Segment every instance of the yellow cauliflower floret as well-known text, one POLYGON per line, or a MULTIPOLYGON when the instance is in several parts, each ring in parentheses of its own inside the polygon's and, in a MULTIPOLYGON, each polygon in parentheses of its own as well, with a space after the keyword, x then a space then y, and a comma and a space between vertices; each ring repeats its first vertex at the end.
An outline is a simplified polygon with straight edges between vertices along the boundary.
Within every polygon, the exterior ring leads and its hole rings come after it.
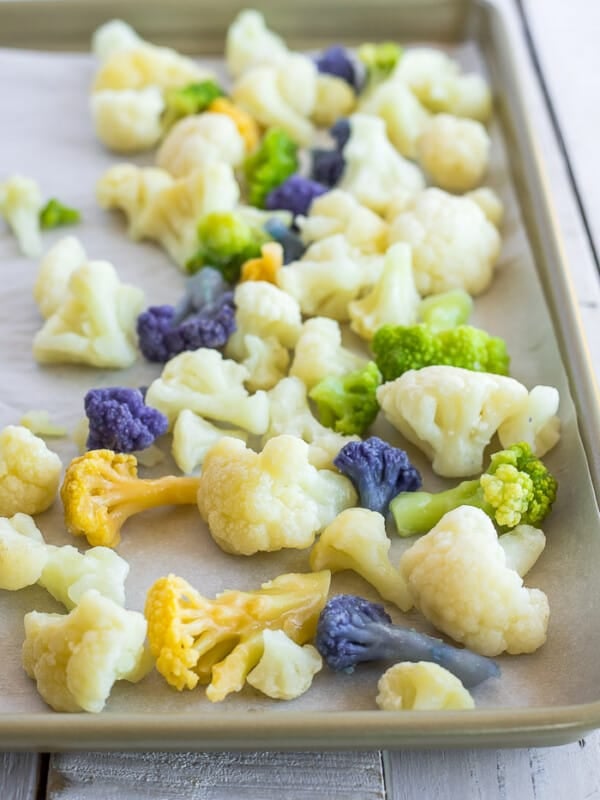
POLYGON ((473 698, 457 677, 444 668, 432 662, 400 662, 387 670, 379 680, 376 701, 379 708, 385 711, 424 710, 456 710, 471 709, 475 707, 473 698))
POLYGON ((250 259, 243 264, 241 268, 241 281, 263 281, 276 284, 276 277, 279 270, 283 264, 283 247, 277 242, 269 242, 261 246, 261 257, 250 259))
POLYGON ((294 436, 282 435, 270 439, 260 454, 247 449, 242 441, 226 437, 215 444, 205 457, 198 495, 198 506, 215 540, 226 552, 247 555, 263 551, 275 551, 286 547, 302 549, 311 545, 317 533, 333 520, 338 513, 356 503, 356 494, 350 480, 330 470, 318 470, 308 462, 309 445, 294 436))
POLYGON ((9 519, 0 516, 0 588, 14 591, 30 586, 37 582, 48 559, 48 548, 41 533, 30 516, 23 513, 17 513, 9 519))
POLYGON ((24 427, 9 425, 0 432, 0 516, 9 517, 19 512, 26 514, 38 514, 51 506, 57 494, 62 464, 57 454, 48 449, 44 441, 24 427))
POLYGON ((103 708, 116 680, 140 681, 149 668, 143 645, 147 626, 143 614, 126 610, 94 590, 90 590, 81 597, 78 605, 67 615, 42 613, 34 611, 25 615, 25 641, 23 647, 23 666, 28 675, 36 681, 38 690, 45 702, 57 711, 75 712, 80 711, 100 712, 103 708))
POLYGON ((490 146, 490 139, 483 125, 475 120, 461 118, 446 114, 438 114, 426 123, 417 145, 419 162, 434 184, 448 191, 455 192, 465 192, 475 188, 481 183, 488 166, 490 146))
POLYGON ((190 59, 169 48, 143 43, 139 45, 113 51, 102 63, 93 83, 93 92, 104 90, 142 89, 149 86, 156 86, 164 89, 181 87, 193 82, 197 82, 213 78, 213 74, 190 59))
POLYGON ((263 653, 261 659, 247 677, 247 683, 271 698, 289 700, 300 696, 310 688, 314 676, 322 667, 322 659, 315 647, 309 644, 302 646, 297 644, 281 630, 265 630, 262 635, 263 641, 263 653))
POLYGON ((461 506, 442 517, 436 526, 402 555, 400 569, 407 582, 416 606, 435 627, 458 642, 485 656, 495 656, 506 651, 512 654, 535 652, 545 642, 549 615, 548 599, 542 591, 524 587, 522 579, 516 571, 507 566, 505 553, 490 518, 482 510, 469 506, 461 506))

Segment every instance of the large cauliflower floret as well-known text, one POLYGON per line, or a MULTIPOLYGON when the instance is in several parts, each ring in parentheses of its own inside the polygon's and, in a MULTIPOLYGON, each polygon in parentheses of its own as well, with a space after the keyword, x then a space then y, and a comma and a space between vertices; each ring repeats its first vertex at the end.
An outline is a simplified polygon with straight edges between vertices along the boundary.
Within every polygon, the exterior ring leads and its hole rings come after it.
POLYGON ((248 684, 270 697, 276 699, 289 700, 301 696, 310 688, 314 675, 322 669, 322 658, 313 646, 308 644, 301 646, 297 644, 281 630, 268 630, 263 631, 263 653, 261 659, 247 677, 248 684))
POLYGON ((499 542, 493 523, 482 510, 468 506, 462 506, 444 515, 434 528, 402 555, 399 568, 407 581, 416 606, 437 629, 482 655, 493 656, 506 652, 513 654, 534 652, 545 642, 549 615, 548 599, 541 590, 524 588, 521 578, 516 571, 507 567, 505 553, 499 542))
POLYGON ((186 176, 197 168, 202 167, 212 161, 222 161, 236 167, 242 163, 245 155, 245 143, 235 123, 230 116, 218 113, 206 112, 201 114, 188 116, 177 122, 169 132, 158 151, 156 160, 158 167, 166 170, 176 178, 186 176))
POLYGON ((501 242, 497 229, 488 220, 477 204, 468 197, 456 197, 436 188, 429 188, 415 196, 405 209, 392 221, 389 231, 389 243, 404 241, 413 247, 413 263, 417 288, 422 295, 438 293, 457 288, 461 288, 473 295, 481 293, 489 286, 500 250, 501 242))
POLYGON ((95 132, 99 140, 108 148, 118 153, 132 153, 153 148, 159 141, 163 132, 161 118, 165 105, 161 90, 155 86, 150 86, 140 89, 104 90, 94 93, 89 100, 95 132))
POLYGON ((528 397, 527 389, 517 381, 508 377, 487 373, 482 373, 451 366, 432 366, 406 372, 397 380, 386 383, 377 390, 377 398, 386 417, 406 438, 421 449, 432 461, 433 470, 438 474, 447 477, 466 477, 482 472, 484 450, 500 426, 522 408, 528 397))
POLYGON ((290 370, 290 375, 301 379, 308 389, 312 388, 323 379, 329 376, 341 376, 360 369, 366 366, 367 359, 342 346, 342 336, 340 326, 335 320, 324 317, 315 317, 304 322, 300 336, 296 344, 293 361, 290 370))
POLYGON ((339 512, 355 504, 357 495, 348 479, 329 470, 318 470, 309 463, 309 445, 295 436, 281 435, 269 440, 260 455, 248 449, 239 440, 225 437, 215 444, 205 457, 198 495, 198 507, 218 545, 227 552, 248 555, 263 551, 275 551, 286 547, 302 549, 311 545, 317 533, 334 519, 339 512))
POLYGON ((48 548, 45 543, 42 535, 31 517, 23 513, 16 513, 10 519, 0 516, 0 588, 6 590, 18 590, 32 585, 37 582, 48 559, 48 548))
POLYGON ((416 159, 418 140, 430 116, 429 112, 424 108, 411 90, 400 81, 387 80, 375 88, 360 105, 360 111, 380 117, 385 122, 387 135, 391 142, 401 155, 410 159, 416 159))
POLYGON ((106 261, 89 261, 72 273, 64 299, 33 339, 33 355, 39 363, 77 363, 108 368, 123 368, 131 365, 137 356, 136 320, 144 305, 143 291, 131 285, 121 283, 114 267, 106 261))
POLYGON ((472 709, 475 705, 471 695, 458 678, 448 670, 433 662, 420 661, 422 662, 401 662, 389 668, 379 680, 376 701, 379 708, 385 711, 426 710, 453 710, 472 709))
POLYGON ((25 641, 23 647, 23 666, 28 675, 36 681, 38 690, 45 702, 57 711, 74 712, 81 711, 98 712, 103 709, 116 680, 139 681, 146 673, 149 665, 145 656, 144 646, 147 624, 142 614, 124 609, 95 590, 89 590, 80 598, 79 603, 68 615, 42 613, 34 611, 25 615, 25 641))
POLYGON ((52 506, 57 493, 62 466, 59 456, 47 448, 45 442, 24 427, 8 425, 0 433, 0 517, 9 517, 20 512, 24 514, 38 514, 52 506))
POLYGON ((61 239, 52 246, 41 260, 33 290, 33 295, 42 316, 46 319, 56 312, 63 303, 68 293, 69 282, 73 273, 87 261, 86 252, 77 238, 73 236, 68 236, 61 239))
POLYGON ((225 51, 227 66, 234 78, 238 77, 248 69, 259 64, 280 63, 288 57, 289 51, 283 39, 268 29, 263 15, 255 10, 247 9, 240 12, 228 29, 226 38, 225 51))

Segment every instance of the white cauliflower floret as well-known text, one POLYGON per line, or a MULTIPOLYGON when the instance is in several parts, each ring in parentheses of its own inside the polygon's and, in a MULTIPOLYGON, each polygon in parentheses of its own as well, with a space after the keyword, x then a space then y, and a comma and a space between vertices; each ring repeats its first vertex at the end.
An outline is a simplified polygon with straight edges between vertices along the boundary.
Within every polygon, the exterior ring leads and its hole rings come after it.
POLYGON ((67 236, 56 242, 44 256, 41 260, 33 290, 33 295, 42 316, 46 319, 53 315, 64 302, 68 294, 69 281, 73 273, 87 261, 87 256, 83 247, 77 238, 73 236, 67 236))
POLYGON ((333 461, 343 446, 351 441, 357 441, 359 437, 342 435, 322 425, 313 415, 309 407, 306 387, 298 377, 283 378, 269 393, 270 413, 269 426, 263 437, 263 445, 271 438, 284 434, 296 436, 309 444, 309 462, 318 468, 333 468, 333 461))
POLYGON ((436 188, 430 188, 415 196, 408 206, 392 222, 389 229, 389 243, 402 241, 413 246, 413 265, 417 289, 423 295, 442 292, 461 287, 473 296, 482 292, 491 284, 494 267, 500 252, 501 240, 497 230, 488 220, 477 204, 467 197, 457 197, 436 188))
POLYGON ((103 709, 116 680, 139 681, 147 671, 148 665, 144 647, 147 624, 142 613, 125 610, 93 589, 82 596, 78 605, 67 615, 42 613, 34 611, 25 615, 25 641, 23 647, 23 665, 28 676, 36 680, 38 691, 47 704, 57 711, 74 712, 81 711, 98 712, 103 709))
POLYGON ((214 74, 209 70, 196 64, 192 59, 182 56, 173 49, 153 45, 146 42, 142 42, 135 46, 115 50, 103 61, 95 77, 92 89, 93 93, 104 90, 142 89, 152 85, 161 89, 178 88, 188 84, 214 78, 214 74))
POLYGON ((405 612, 411 608, 413 603, 405 580, 401 573, 393 567, 389 559, 389 551, 391 543, 386 533, 384 517, 379 513, 362 508, 351 508, 342 512, 323 530, 310 555, 310 566, 313 571, 328 569, 333 573, 345 570, 352 570, 374 587, 383 599, 392 602, 405 612))
POLYGON ((263 632, 263 653, 258 663, 247 676, 247 683, 273 699, 291 700, 302 695, 310 688, 314 675, 322 669, 322 659, 315 647, 309 644, 302 646, 296 643, 281 630, 273 630, 266 628, 263 632))
POLYGON ((260 454, 248 449, 237 439, 224 437, 210 449, 204 460, 198 495, 198 507, 215 541, 226 552, 243 555, 286 548, 304 549, 312 544, 317 533, 333 520, 340 511, 356 503, 356 494, 350 480, 330 470, 317 470, 308 460, 309 446, 296 436, 282 435, 269 440, 260 454))
POLYGON ((490 145, 490 138, 482 124, 474 120, 461 118, 447 114, 438 114, 431 118, 424 127, 417 146, 419 163, 435 185, 452 192, 465 192, 479 186, 488 168, 490 145))
POLYGON ((557 415, 559 404, 559 394, 556 388, 548 386, 536 386, 531 390, 519 409, 515 409, 515 413, 499 427, 498 435, 503 448, 519 442, 527 442, 536 456, 541 457, 556 445, 560 438, 560 421, 557 415))
POLYGON ((107 547, 94 547, 81 554, 76 548, 69 545, 58 547, 47 545, 48 559, 41 573, 38 583, 69 610, 77 605, 85 592, 93 588, 103 596, 120 605, 125 605, 125 580, 129 572, 129 564, 112 549, 107 547))
POLYGON ((249 435, 244 431, 232 429, 219 428, 204 419, 188 409, 183 409, 177 417, 173 430, 172 455, 179 469, 185 473, 189 474, 202 465, 205 456, 209 449, 221 438, 225 436, 238 438, 245 443, 249 435))
POLYGON ((43 437, 64 437, 68 433, 65 427, 55 424, 50 417, 49 413, 44 410, 32 410, 25 413, 19 420, 19 425, 25 427, 36 435, 43 437))
POLYGON ((229 422, 255 434, 262 434, 267 430, 269 419, 269 402, 265 391, 259 391, 250 397, 243 383, 249 377, 246 368, 229 359, 225 359, 217 350, 206 348, 181 353, 166 364, 160 377, 151 383, 147 391, 146 404, 159 410, 166 415, 172 428, 179 413, 185 409, 217 421, 229 422))
POLYGON ((4 218, 16 237, 20 250, 24 255, 34 258, 40 255, 42 247, 39 216, 44 204, 39 186, 33 179, 19 175, 15 175, 0 183, 0 215, 4 218))
POLYGON ((249 376, 246 382, 247 387, 252 391, 263 389, 267 390, 272 388, 287 374, 290 358, 288 350, 272 335, 265 338, 251 334, 246 334, 243 339, 244 343, 245 355, 241 363, 248 370, 249 376))
POLYGON ((171 129, 162 144, 157 154, 156 163, 175 177, 184 177, 197 168, 202 167, 212 161, 221 161, 237 168, 245 158, 245 143, 233 119, 223 113, 206 112, 201 114, 187 116, 177 122, 171 129))
POLYGON ((92 36, 92 52, 100 61, 104 62, 114 53, 132 48, 144 42, 134 29, 127 23, 119 19, 113 19, 103 24, 96 29, 92 36))
POLYGON ((376 702, 379 708, 385 711, 421 710, 456 710, 471 709, 475 707, 473 698, 458 678, 446 669, 434 662, 400 662, 389 668, 378 681, 376 702))
POLYGON ((417 153, 417 142, 430 116, 429 112, 424 108, 410 89, 400 81, 387 80, 375 88, 360 105, 361 112, 379 117, 385 122, 387 136, 400 154, 409 159, 416 159, 417 153))
POLYGON ((102 90, 90 95, 90 106, 95 133, 100 141, 109 149, 121 153, 133 153, 153 148, 159 141, 163 132, 161 117, 165 107, 162 91, 157 86, 148 86, 141 89, 102 90))
POLYGON ((124 212, 128 222, 128 234, 134 240, 140 239, 147 235, 146 230, 146 218, 156 195, 171 187, 175 183, 173 178, 167 171, 153 167, 141 168, 133 164, 115 164, 105 172, 99 181, 96 188, 97 201, 102 208, 111 209, 116 208, 124 212))
POLYGON ((400 187, 416 192, 422 190, 425 186, 424 178, 419 168, 398 153, 387 138, 385 124, 382 119, 365 114, 354 114, 349 118, 351 129, 350 137, 343 150, 345 165, 339 187, 351 193, 364 205, 379 213, 384 213, 394 190, 400 187))
POLYGON ((515 379, 499 375, 473 371, 451 366, 438 365, 405 372, 401 377, 378 387, 377 398, 386 417, 407 439, 421 449, 432 461, 433 471, 445 477, 466 477, 482 472, 484 450, 503 422, 511 417, 527 400, 528 390, 515 379))
POLYGON ((376 331, 384 324, 401 325, 412 325, 417 321, 420 298, 416 288, 413 274, 411 249, 409 245, 398 243, 390 248, 385 257, 383 270, 381 276, 370 292, 363 298, 349 303, 348 308, 352 329, 366 340, 372 339, 376 331))
POLYGON ((144 305, 144 295, 141 290, 130 285, 121 283, 114 267, 106 261, 89 261, 74 271, 69 281, 67 293, 64 300, 36 335, 33 342, 34 358, 41 363, 78 363, 107 368, 122 368, 130 366, 137 357, 136 321, 144 305))
MULTIPOLYGON (((41 533, 30 516, 23 513, 16 513, 10 518, 0 517, 0 589, 15 591, 30 586, 38 581, 48 559, 48 550, 41 533)), ((0 477, 0 493, 2 490, 0 477)))
POLYGON ((385 252, 387 240, 387 226, 381 218, 367 207, 360 204, 353 195, 340 189, 335 189, 316 198, 312 203, 307 217, 299 216, 295 219, 303 240, 306 244, 341 234, 347 239, 348 244, 365 254, 385 252))
POLYGON ((506 651, 512 654, 535 652, 545 641, 549 615, 548 599, 541 590, 524 588, 522 579, 516 571, 507 567, 505 554, 491 520, 483 510, 469 506, 461 506, 442 517, 436 526, 402 555, 400 569, 407 581, 416 606, 435 627, 458 642, 485 656, 495 656, 506 651))
POLYGON ((45 442, 24 427, 9 425, 0 432, 0 517, 10 517, 20 512, 24 514, 37 514, 51 507, 57 494, 62 466, 59 456, 47 448, 45 442))
POLYGON ((317 77, 316 88, 316 99, 312 114, 312 120, 319 127, 330 127, 341 117, 346 117, 354 110, 356 103, 356 94, 346 81, 334 75, 319 73, 317 77))
POLYGON ((488 187, 481 187, 469 192, 465 195, 478 205, 486 217, 498 230, 502 225, 504 214, 504 207, 502 201, 496 192, 492 189, 488 187))
POLYGON ((290 54, 283 39, 268 29, 263 15, 255 10, 247 9, 240 12, 229 27, 227 32, 225 48, 225 55, 228 68, 234 78, 239 76, 248 69, 259 64, 280 63, 290 54))
POLYGON ((301 333, 296 345, 293 361, 290 370, 290 375, 300 378, 308 389, 312 389, 319 381, 328 376, 340 376, 363 368, 367 362, 366 358, 357 354, 342 346, 342 336, 339 324, 334 320, 324 317, 317 317, 307 320, 303 325, 301 333))
POLYGON ((505 554, 506 566, 516 571, 520 577, 524 577, 535 564, 545 548, 546 538, 542 530, 526 524, 517 525, 513 530, 499 536, 498 541, 505 554))

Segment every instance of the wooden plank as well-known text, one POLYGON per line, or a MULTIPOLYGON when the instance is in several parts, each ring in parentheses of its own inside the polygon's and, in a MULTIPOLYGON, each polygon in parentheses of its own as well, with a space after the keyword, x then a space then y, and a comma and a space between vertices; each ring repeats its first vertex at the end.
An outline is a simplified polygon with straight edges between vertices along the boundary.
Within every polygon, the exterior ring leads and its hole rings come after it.
POLYGON ((41 757, 37 754, 31 753, 0 753, 0 800, 35 800, 37 792, 39 768, 41 757))
POLYGON ((353 798, 357 800, 383 800, 385 796, 381 758, 378 752, 364 753, 270 753, 109 753, 59 754, 52 756, 49 773, 47 800, 159 800, 167 797, 171 800, 250 800, 304 800, 308 797, 332 800, 353 798))

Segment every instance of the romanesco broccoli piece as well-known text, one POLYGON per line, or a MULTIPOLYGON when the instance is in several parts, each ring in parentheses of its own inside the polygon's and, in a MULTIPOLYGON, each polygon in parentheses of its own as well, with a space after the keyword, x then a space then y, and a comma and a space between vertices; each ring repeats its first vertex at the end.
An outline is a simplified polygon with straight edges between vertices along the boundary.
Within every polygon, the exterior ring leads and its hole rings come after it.
POLYGON ((375 363, 371 361, 362 369, 340 376, 329 376, 322 380, 310 390, 309 397, 316 403, 320 422, 340 433, 362 435, 375 419, 379 410, 379 406, 376 396, 376 391, 382 380, 381 375, 375 363))
POLYGON ((257 151, 247 158, 244 169, 248 186, 250 204, 261 208, 265 206, 266 199, 269 192, 281 184, 298 169, 297 144, 282 130, 275 128, 271 128, 266 133, 260 146, 257 151))
POLYGON ((40 211, 40 225, 42 229, 50 229, 61 226, 76 224, 80 221, 81 215, 79 211, 73 208, 66 206, 56 199, 52 197, 40 211))

